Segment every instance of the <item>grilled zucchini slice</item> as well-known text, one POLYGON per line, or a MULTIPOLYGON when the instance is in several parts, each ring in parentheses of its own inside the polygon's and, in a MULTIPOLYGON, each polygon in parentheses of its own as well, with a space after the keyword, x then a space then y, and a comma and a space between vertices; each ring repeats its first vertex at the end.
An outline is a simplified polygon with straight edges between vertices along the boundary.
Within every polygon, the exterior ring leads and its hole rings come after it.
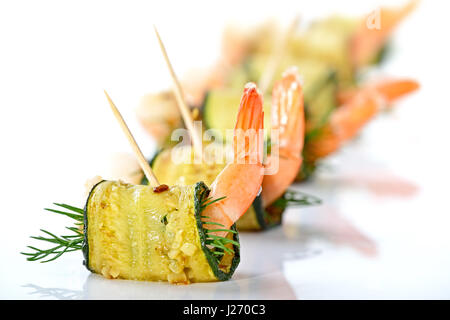
MULTIPOLYGON (((227 89, 216 89, 208 92, 202 107, 202 117, 206 130, 211 130, 216 137, 221 137, 222 142, 230 142, 229 139, 232 138, 232 134, 236 121, 242 95, 241 90, 227 89), (227 138, 227 132, 229 136, 227 138)), ((266 139, 270 130, 270 96, 264 97, 264 128, 266 139)))
POLYGON ((84 263, 89 270, 109 278, 155 281, 168 281, 172 283, 206 282, 228 280, 234 272, 240 260, 239 249, 239 241, 235 225, 231 229, 226 242, 227 250, 211 247, 211 241, 201 219, 202 203, 207 198, 209 191, 205 184, 200 182, 190 186, 174 186, 165 191, 157 193, 149 186, 127 184, 115 181, 102 181, 93 187, 87 200, 84 217, 84 244, 83 251, 85 259, 84 263))

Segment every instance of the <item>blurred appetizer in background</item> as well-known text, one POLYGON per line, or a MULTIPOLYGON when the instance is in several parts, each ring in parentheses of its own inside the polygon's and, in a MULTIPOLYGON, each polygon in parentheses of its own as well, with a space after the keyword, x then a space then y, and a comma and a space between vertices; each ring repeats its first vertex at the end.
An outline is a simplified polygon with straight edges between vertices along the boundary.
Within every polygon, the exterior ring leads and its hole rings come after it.
MULTIPOLYGON (((239 90, 244 84, 250 81, 258 83, 264 97, 265 122, 266 132, 270 132, 271 99, 270 94, 275 82, 281 77, 282 72, 291 66, 297 66, 304 81, 305 129, 302 167, 297 176, 297 180, 302 180, 308 177, 314 172, 319 160, 333 153, 358 134, 365 124, 380 112, 391 106, 398 99, 418 89, 419 85, 415 80, 399 78, 368 79, 365 71, 377 67, 385 57, 390 38, 395 28, 417 5, 418 1, 413 0, 398 8, 382 8, 378 11, 380 24, 372 27, 368 24, 368 17, 354 18, 334 16, 313 23, 304 30, 297 29, 297 19, 288 30, 283 33, 278 26, 271 22, 249 30, 244 30, 232 27, 225 30, 223 38, 222 54, 216 65, 207 73, 199 73, 193 82, 185 81, 185 91, 190 105, 202 111, 194 116, 203 120, 204 130, 213 129, 223 133, 232 128, 240 95, 239 90)), ((174 121, 170 120, 163 124, 147 122, 145 128, 163 147, 170 138, 158 127, 173 127, 174 121)), ((143 113, 151 114, 160 105, 149 102, 140 105, 138 117, 144 122, 143 113)), ((171 112, 176 110, 174 99, 173 105, 167 108, 166 112, 171 114, 170 119, 179 119, 171 112)))
POLYGON ((175 97, 172 91, 164 91, 154 94, 148 94, 142 97, 139 106, 136 111, 137 113, 137 117, 144 129, 154 137, 159 145, 163 145, 170 144, 171 133, 176 129, 182 126, 182 121, 175 97))

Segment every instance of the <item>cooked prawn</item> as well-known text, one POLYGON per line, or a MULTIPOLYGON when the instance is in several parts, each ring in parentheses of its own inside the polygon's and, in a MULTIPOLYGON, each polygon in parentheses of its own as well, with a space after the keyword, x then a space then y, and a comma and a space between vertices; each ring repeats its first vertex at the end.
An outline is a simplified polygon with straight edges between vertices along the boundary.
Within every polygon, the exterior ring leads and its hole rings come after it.
POLYGON ((223 199, 213 203, 205 208, 204 214, 209 220, 222 225, 227 229, 242 216, 250 206, 260 190, 264 172, 264 168, 262 164, 262 151, 264 139, 263 131, 263 121, 264 119, 262 97, 255 84, 250 83, 245 86, 243 97, 241 101, 234 133, 233 146, 234 158, 232 162, 227 164, 211 185, 211 191, 209 196, 213 199, 223 199))
POLYGON ((306 154, 309 161, 313 161, 326 156, 332 153, 341 147, 343 143, 353 138, 366 123, 375 116, 385 103, 381 95, 374 90, 362 90, 357 93, 350 101, 335 110, 331 116, 329 122, 321 130, 320 134, 310 141, 306 147, 306 154))
POLYGON ((296 68, 291 68, 284 73, 281 80, 274 85, 272 97, 271 118, 272 130, 278 130, 279 134, 278 148, 278 152, 274 152, 275 148, 272 147, 272 152, 267 158, 267 167, 273 166, 274 162, 278 161, 278 171, 272 175, 265 175, 262 187, 262 195, 264 207, 266 207, 281 196, 292 183, 297 175, 302 162, 302 152, 304 140, 304 130, 305 132, 303 93, 302 86, 298 72, 296 68))
POLYGON ((338 102, 343 103, 332 114, 329 121, 317 136, 310 141, 305 149, 305 153, 309 161, 313 161, 326 156, 332 153, 341 147, 343 143, 351 139, 377 114, 399 98, 418 89, 419 85, 416 81, 407 79, 395 80, 391 80, 380 81, 366 85, 361 88, 343 91, 338 94, 338 102))

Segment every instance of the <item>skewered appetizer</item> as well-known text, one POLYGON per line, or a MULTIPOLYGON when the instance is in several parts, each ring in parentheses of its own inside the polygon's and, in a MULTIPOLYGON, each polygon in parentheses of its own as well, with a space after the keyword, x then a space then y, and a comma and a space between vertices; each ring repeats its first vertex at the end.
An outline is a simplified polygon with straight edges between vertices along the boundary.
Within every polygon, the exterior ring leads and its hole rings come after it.
POLYGON ((39 261, 46 262, 54 260, 67 252, 82 250, 84 254, 84 264, 91 271, 110 279, 114 278, 155 281, 168 281, 172 283, 206 282, 230 279, 239 262, 239 241, 235 223, 246 211, 260 190, 264 169, 261 162, 263 140, 258 132, 263 129, 263 113, 256 87, 251 85, 245 88, 240 109, 238 113, 233 145, 234 157, 233 161, 225 166, 213 182, 210 189, 202 182, 187 186, 169 186, 160 184, 143 157, 135 141, 108 95, 111 107, 132 144, 139 160, 143 160, 147 167, 142 166, 151 186, 126 184, 119 181, 101 181, 92 188, 83 209, 61 204, 55 204, 67 210, 46 209, 69 217, 76 221, 76 226, 67 228, 74 234, 66 236, 57 236, 47 231, 42 230, 48 237, 41 236, 32 238, 56 244, 52 249, 40 249, 30 246, 32 252, 23 254, 27 255, 29 261, 39 261), (248 143, 239 143, 246 134, 248 143))
MULTIPOLYGON (((248 210, 237 222, 238 230, 262 230, 281 224, 282 214, 288 205, 312 205, 320 203, 319 199, 300 192, 295 192, 287 189, 296 176, 302 161, 301 152, 303 145, 304 131, 303 93, 301 81, 296 68, 292 68, 283 74, 283 78, 274 86, 272 100, 272 133, 268 155, 265 160, 266 168, 262 191, 255 199, 252 206, 248 210)), ((191 137, 192 145, 184 146, 167 147, 156 154, 150 162, 153 168, 163 183, 171 185, 189 185, 199 181, 204 181, 208 184, 212 182, 223 168, 227 158, 228 145, 222 143, 222 136, 212 134, 215 141, 204 146, 200 131, 195 130, 190 111, 184 99, 182 89, 173 69, 158 31, 154 29, 172 78, 178 107, 191 137), (194 154, 203 156, 197 160, 194 154)), ((258 93, 254 98, 256 103, 263 105, 262 96, 258 93)), ((148 183, 144 177, 141 184, 148 183)), ((242 99, 241 103, 251 103, 242 99)))

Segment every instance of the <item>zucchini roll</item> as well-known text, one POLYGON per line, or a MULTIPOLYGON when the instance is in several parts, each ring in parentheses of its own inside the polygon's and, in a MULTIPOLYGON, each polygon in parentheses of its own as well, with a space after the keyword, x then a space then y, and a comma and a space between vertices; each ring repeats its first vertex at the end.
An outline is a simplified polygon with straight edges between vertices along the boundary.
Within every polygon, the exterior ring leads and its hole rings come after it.
POLYGON ((84 263, 89 270, 109 278, 156 281, 168 281, 172 283, 206 282, 227 280, 231 277, 239 263, 239 243, 236 227, 232 226, 224 241, 211 238, 201 219, 203 207, 210 191, 202 181, 191 186, 174 186, 162 191, 155 190, 151 187, 142 185, 133 185, 115 181, 102 181, 93 187, 87 200, 84 212, 84 237, 83 252, 85 259, 84 263))

